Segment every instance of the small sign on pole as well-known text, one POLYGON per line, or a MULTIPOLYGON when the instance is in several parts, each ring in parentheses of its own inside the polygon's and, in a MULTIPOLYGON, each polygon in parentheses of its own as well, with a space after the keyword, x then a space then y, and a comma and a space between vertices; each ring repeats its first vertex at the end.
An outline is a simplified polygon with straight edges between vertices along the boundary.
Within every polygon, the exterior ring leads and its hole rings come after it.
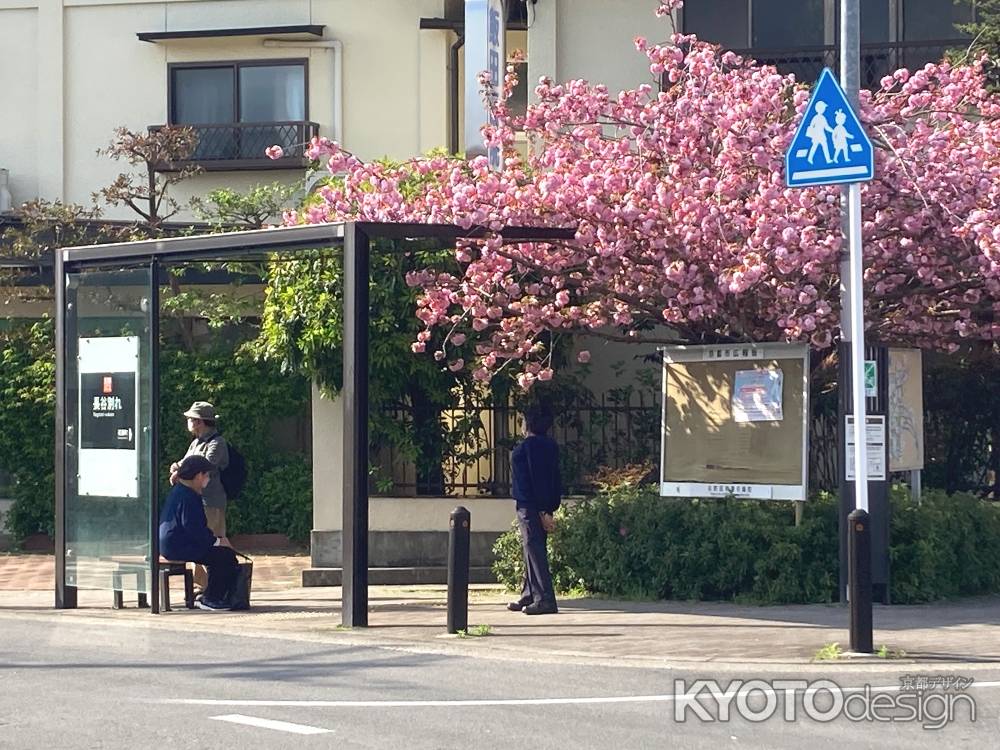
POLYGON ((877 395, 877 362, 873 360, 865 360, 864 369, 864 380, 865 394, 866 398, 875 398, 877 395))

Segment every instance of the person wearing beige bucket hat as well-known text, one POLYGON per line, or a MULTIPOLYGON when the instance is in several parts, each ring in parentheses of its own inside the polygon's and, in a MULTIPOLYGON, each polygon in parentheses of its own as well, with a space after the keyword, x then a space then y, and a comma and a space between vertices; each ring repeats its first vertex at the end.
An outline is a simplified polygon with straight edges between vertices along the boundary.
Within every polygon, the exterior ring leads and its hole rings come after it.
MULTIPOLYGON (((227 495, 221 479, 221 472, 227 468, 230 461, 228 444, 217 428, 218 415, 213 404, 206 401, 195 401, 183 415, 187 420, 187 430, 194 436, 184 457, 200 455, 207 459, 214 467, 209 476, 209 481, 202 493, 204 507, 209 529, 218 537, 226 537, 226 515, 227 495)), ((195 565, 195 583, 203 588, 207 582, 207 573, 201 565, 195 565)), ((175 462, 170 468, 172 485, 176 484, 180 462, 175 462)))

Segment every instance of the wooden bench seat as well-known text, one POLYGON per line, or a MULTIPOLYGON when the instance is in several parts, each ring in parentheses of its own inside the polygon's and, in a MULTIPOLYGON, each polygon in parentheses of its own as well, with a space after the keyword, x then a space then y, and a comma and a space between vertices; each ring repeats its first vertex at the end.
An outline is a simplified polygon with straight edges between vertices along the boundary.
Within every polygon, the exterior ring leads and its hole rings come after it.
MULTIPOLYGON (((194 590, 193 571, 186 561, 169 560, 160 556, 158 567, 161 611, 171 611, 169 583, 170 577, 180 575, 184 580, 184 600, 187 609, 194 609, 194 590)), ((113 609, 124 608, 122 576, 133 574, 137 576, 137 588, 144 589, 148 561, 140 556, 114 556, 107 559, 117 566, 112 573, 113 609)), ((140 592, 137 597, 137 606, 144 608, 149 607, 146 593, 140 592)))

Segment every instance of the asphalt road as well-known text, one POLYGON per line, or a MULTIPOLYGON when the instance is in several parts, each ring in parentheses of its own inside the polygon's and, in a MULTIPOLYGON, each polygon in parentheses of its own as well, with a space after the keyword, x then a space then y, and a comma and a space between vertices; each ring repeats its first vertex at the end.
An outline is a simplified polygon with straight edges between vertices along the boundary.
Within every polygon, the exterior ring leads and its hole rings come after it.
MULTIPOLYGON (((491 659, 443 654, 421 654, 386 648, 116 626, 78 620, 39 620, 0 615, 0 748, 295 748, 326 747, 349 748, 805 748, 995 748, 1000 742, 1000 670, 963 673, 977 680, 966 692, 975 701, 976 721, 969 721, 969 700, 955 704, 956 719, 937 730, 922 728, 919 721, 877 722, 840 717, 823 722, 805 717, 803 691, 795 693, 795 721, 785 721, 785 688, 758 684, 744 701, 738 693, 730 702, 730 721, 704 721, 687 701, 684 721, 677 721, 676 679, 718 679, 723 690, 735 679, 774 679, 781 675, 699 669, 690 671, 491 659), (771 717, 759 722, 740 717, 739 701, 750 711, 764 711, 772 699, 777 707, 771 717)), ((899 674, 862 673, 821 666, 783 676, 794 680, 835 679, 841 687, 879 686, 887 696, 900 696, 899 674)), ((718 718, 720 709, 703 688, 698 701, 710 718, 718 718)), ((816 689, 812 706, 818 713, 833 705, 829 695, 816 689)), ((928 705, 928 713, 941 714, 939 702, 928 705)), ((964 675, 961 670, 938 671, 945 676, 964 675)), ((931 686, 922 696, 941 690, 931 686)))

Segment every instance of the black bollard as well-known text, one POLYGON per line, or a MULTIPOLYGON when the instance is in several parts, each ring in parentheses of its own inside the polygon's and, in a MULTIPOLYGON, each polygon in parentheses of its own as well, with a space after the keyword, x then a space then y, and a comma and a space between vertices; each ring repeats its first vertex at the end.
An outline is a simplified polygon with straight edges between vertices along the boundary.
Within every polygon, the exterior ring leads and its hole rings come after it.
POLYGON ((869 514, 865 510, 857 509, 848 514, 848 591, 850 611, 850 649, 857 653, 873 653, 872 573, 871 535, 869 514))
POLYGON ((447 632, 451 634, 468 629, 468 601, 470 546, 470 530, 471 514, 466 508, 459 506, 454 509, 450 515, 447 598, 447 632))

